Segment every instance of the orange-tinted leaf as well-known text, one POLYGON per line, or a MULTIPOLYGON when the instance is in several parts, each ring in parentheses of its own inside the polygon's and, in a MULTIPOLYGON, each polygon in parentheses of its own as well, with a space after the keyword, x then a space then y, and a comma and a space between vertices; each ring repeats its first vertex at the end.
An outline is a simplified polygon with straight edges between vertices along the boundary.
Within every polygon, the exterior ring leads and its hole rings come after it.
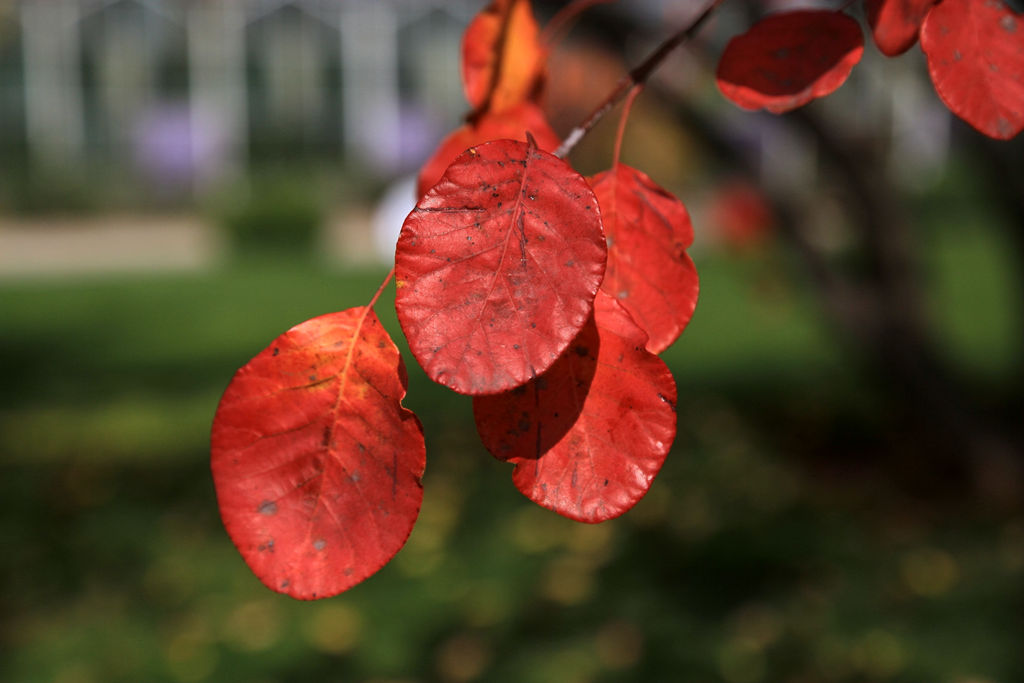
POLYGON ((953 113, 989 137, 1008 140, 1024 129, 1024 16, 1017 15, 1002 0, 945 0, 933 8, 924 21, 921 32, 922 47, 927 57, 929 72, 939 96, 953 113))
POLYGON ((529 0, 495 0, 477 15, 469 25, 463 37, 462 52, 462 71, 465 94, 473 109, 484 108, 494 112, 499 112, 532 98, 537 92, 543 80, 546 52, 538 37, 538 28, 529 0))
POLYGON ((361 307, 313 318, 287 331, 237 372, 221 400, 213 425, 211 463, 221 515, 228 533, 253 572, 269 588, 303 600, 339 594, 377 571, 403 546, 416 519, 422 499, 421 477, 426 463, 423 430, 414 414, 400 405, 406 391, 406 374, 397 349, 372 310, 361 307))
POLYGON ((546 151, 554 151, 560 145, 560 139, 552 129, 541 109, 533 103, 525 102, 498 113, 486 112, 475 121, 466 123, 446 138, 423 167, 418 178, 417 197, 422 197, 440 178, 450 163, 461 153, 472 146, 499 139, 516 139, 526 141, 526 131, 533 135, 539 147, 546 151))
POLYGON ((649 336, 647 350, 659 354, 676 340, 692 317, 698 297, 698 279, 696 269, 686 250, 693 242, 693 230, 686 207, 674 196, 653 182, 645 173, 619 163, 615 170, 601 173, 591 179, 591 184, 600 203, 603 223, 609 246, 607 266, 601 289, 619 300, 634 320, 649 336))
POLYGON ((840 12, 805 10, 777 14, 766 17, 728 43, 719 63, 716 75, 718 86, 724 96, 742 108, 754 110, 762 108, 774 113, 783 113, 801 106, 814 99, 830 94, 842 85, 863 54, 863 35, 856 21, 840 12))
POLYGON ((875 42, 882 53, 890 57, 905 53, 917 40, 922 22, 936 0, 866 0, 865 9, 875 42))
POLYGON ((676 433, 676 386, 666 364, 645 349, 646 336, 614 299, 600 292, 596 298, 594 315, 556 364, 543 375, 517 389, 499 395, 474 398, 474 411, 478 432, 489 451, 499 459, 514 463, 513 480, 518 489, 533 501, 564 516, 584 522, 601 522, 621 515, 645 495, 665 459, 676 433))
POLYGON ((522 384, 549 367, 587 321, 605 269, 606 247, 596 198, 584 179, 562 160, 527 143, 501 139, 467 150, 451 164, 440 181, 423 197, 404 223, 396 250, 396 310, 411 349, 430 378, 460 393, 483 394, 500 392, 522 384))

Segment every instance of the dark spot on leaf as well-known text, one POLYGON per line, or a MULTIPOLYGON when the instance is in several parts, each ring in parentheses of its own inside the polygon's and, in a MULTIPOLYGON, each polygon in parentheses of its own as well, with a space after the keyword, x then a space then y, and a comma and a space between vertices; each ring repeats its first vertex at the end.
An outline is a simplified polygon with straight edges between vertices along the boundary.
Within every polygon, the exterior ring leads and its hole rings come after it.
POLYGON ((257 509, 259 513, 263 515, 270 516, 276 514, 278 508, 275 502, 269 500, 265 500, 260 503, 257 509))
POLYGON ((608 479, 604 479, 603 484, 604 486, 608 486, 609 485, 609 481, 608 479))
POLYGON ((322 438, 321 445, 324 447, 328 447, 330 444, 331 434, 331 430, 330 426, 325 426, 322 433, 322 438))
POLYGON ((314 540, 313 545, 314 549, 318 551, 322 551, 326 546, 326 541, 321 538, 314 540))
POLYGON ((285 580, 281 582, 280 587, 281 589, 285 589, 289 587, 290 583, 290 580, 286 579, 285 580))
POLYGON ((518 350, 520 348, 519 344, 513 344, 513 348, 514 350, 518 350))
POLYGON ((273 350, 272 355, 274 356, 278 356, 280 352, 280 349, 276 347, 273 350))
POLYGON ((586 357, 589 353, 589 348, 582 345, 577 345, 573 348, 576 354, 581 357, 586 357))

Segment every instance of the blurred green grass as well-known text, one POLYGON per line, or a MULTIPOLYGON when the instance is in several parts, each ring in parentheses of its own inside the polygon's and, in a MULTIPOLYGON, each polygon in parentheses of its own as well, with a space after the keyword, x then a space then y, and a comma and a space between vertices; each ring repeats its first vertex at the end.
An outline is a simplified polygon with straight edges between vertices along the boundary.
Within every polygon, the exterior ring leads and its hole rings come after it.
MULTIPOLYGON (((377 310, 399 344, 411 372, 408 404, 424 421, 429 452, 423 512, 406 548, 380 573, 341 597, 305 604, 268 592, 250 574, 220 526, 207 462, 209 426, 217 401, 235 369, 291 325, 319 314, 365 303, 383 276, 382 271, 338 272, 298 258, 241 261, 221 271, 202 274, 0 283, 0 467, 1 533, 7 551, 0 555, 0 681, 73 683, 121 681, 665 681, 930 681, 1006 683, 1024 679, 1019 643, 1024 642, 1024 518, 969 499, 920 500, 857 461, 889 428, 850 351, 830 333, 808 290, 785 275, 793 270, 783 255, 771 252, 740 257, 709 253, 698 259, 703 295, 691 328, 665 356, 679 384, 679 438, 651 493, 625 517, 597 526, 577 525, 531 505, 510 485, 510 468, 491 459, 476 440, 469 400, 431 385, 410 359, 386 295, 377 310), (808 467, 841 438, 845 449, 808 467)), ((1007 266, 987 231, 948 230, 931 238, 927 261, 939 327, 951 353, 980 382, 997 382, 1017 349, 1007 266)))

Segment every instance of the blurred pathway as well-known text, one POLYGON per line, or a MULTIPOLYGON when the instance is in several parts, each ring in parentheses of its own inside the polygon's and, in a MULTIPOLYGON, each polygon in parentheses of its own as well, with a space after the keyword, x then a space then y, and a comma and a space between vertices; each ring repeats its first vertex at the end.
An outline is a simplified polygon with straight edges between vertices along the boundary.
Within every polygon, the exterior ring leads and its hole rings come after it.
POLYGON ((197 217, 185 214, 169 216, 127 215, 84 217, 20 219, 0 218, 0 278, 9 279, 35 276, 78 275, 93 273, 132 272, 204 269, 218 261, 223 251, 218 235, 197 217))

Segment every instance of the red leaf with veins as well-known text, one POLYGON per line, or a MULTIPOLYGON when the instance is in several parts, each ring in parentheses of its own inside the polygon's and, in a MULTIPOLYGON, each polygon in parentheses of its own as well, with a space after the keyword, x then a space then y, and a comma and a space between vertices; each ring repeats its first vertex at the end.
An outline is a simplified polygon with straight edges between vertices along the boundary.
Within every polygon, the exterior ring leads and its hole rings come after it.
POLYGON ((396 250, 396 311, 412 351, 430 378, 462 394, 496 393, 520 385, 547 370, 586 322, 605 270, 606 248, 597 201, 587 182, 564 161, 529 144, 501 139, 467 150, 451 164, 439 182, 425 195, 404 222, 396 250))
POLYGON ((645 495, 665 459, 676 433, 676 386, 666 364, 645 349, 646 335, 614 299, 601 292, 596 297, 594 315, 556 364, 544 374, 524 386, 499 395, 474 398, 474 411, 478 432, 489 451, 499 459, 514 463, 513 482, 522 493, 542 506, 574 520, 595 523, 621 516, 645 495))
POLYGON ((529 0, 496 0, 475 16, 464 33, 462 47, 462 75, 466 98, 474 109, 482 108, 499 112, 532 98, 536 95, 543 80, 546 51, 538 36, 538 28, 529 0))
POLYGON ((998 139, 1011 139, 1024 128, 1024 16, 1017 15, 1002 0, 944 0, 928 14, 921 29, 921 44, 927 58, 930 76, 940 97, 952 112, 987 136, 998 139))
POLYGON ((421 425, 413 413, 400 405, 406 391, 405 368, 394 344, 371 309, 359 307, 310 319, 283 334, 236 373, 219 404, 212 430, 211 463, 221 515, 227 531, 250 568, 267 587, 299 599, 323 598, 342 592, 376 572, 403 546, 417 517, 422 498, 421 478, 425 464, 425 448, 421 425))
POLYGON ((418 178, 417 197, 421 197, 439 180, 450 163, 461 153, 472 146, 499 139, 515 139, 525 141, 527 132, 533 135, 539 147, 546 151, 554 151, 560 145, 560 139, 550 126, 541 109, 535 104, 525 102, 499 113, 487 112, 474 122, 468 122, 447 137, 423 167, 418 178))
POLYGON ((936 0, 866 0, 865 9, 875 42, 882 53, 891 57, 905 53, 917 40, 922 22, 936 0))
POLYGON ((645 173, 619 163, 615 170, 600 173, 590 181, 601 206, 603 223, 609 246, 606 272, 601 289, 618 299, 633 319, 649 336, 646 348, 653 353, 661 353, 676 340, 692 317, 697 301, 699 287, 696 269, 686 250, 692 243, 694 235, 688 212, 682 202, 652 181, 645 173))
POLYGON ((777 14, 766 17, 728 43, 719 63, 716 75, 717 84, 724 96, 742 108, 753 110, 763 108, 773 113, 783 113, 801 106, 814 99, 830 94, 842 85, 863 54, 863 36, 857 21, 841 13, 829 11, 803 10, 777 14))

